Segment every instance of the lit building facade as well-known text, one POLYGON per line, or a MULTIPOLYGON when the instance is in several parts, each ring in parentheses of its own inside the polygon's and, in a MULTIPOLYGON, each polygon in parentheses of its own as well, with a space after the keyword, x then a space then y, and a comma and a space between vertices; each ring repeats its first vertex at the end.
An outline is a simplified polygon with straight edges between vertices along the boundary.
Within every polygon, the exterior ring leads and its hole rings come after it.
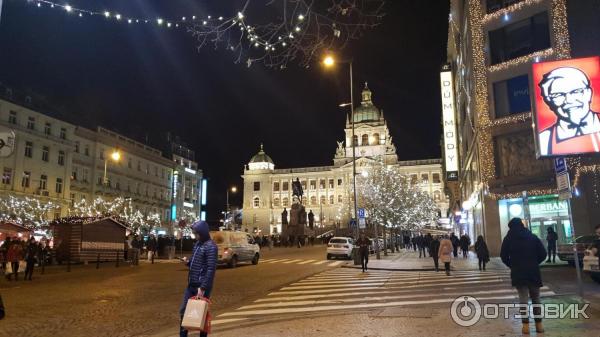
POLYGON ((589 32, 600 12, 600 7, 592 2, 568 0, 452 0, 449 20, 448 61, 452 76, 459 165, 457 187, 451 195, 451 210, 456 213, 454 220, 459 231, 468 233, 472 237, 484 235, 493 254, 499 254, 501 242, 508 230, 507 223, 513 216, 525 219, 532 232, 544 239, 548 228, 553 227, 559 235, 559 243, 572 241, 571 214, 578 235, 591 233, 595 223, 591 220, 600 218, 600 201, 598 192, 598 171, 594 159, 576 158, 569 160, 575 191, 571 212, 566 201, 557 196, 553 159, 537 159, 533 132, 532 109, 534 105, 533 93, 538 83, 532 82, 532 63, 600 54, 598 34, 589 32))
POLYGON ((354 109, 355 135, 352 139, 352 124, 348 118, 345 128, 345 141, 339 141, 332 166, 280 169, 275 167, 274 162, 261 145, 260 150, 245 167, 243 177, 244 182, 243 201, 243 215, 242 228, 251 231, 259 230, 264 234, 281 233, 281 215, 284 209, 289 210, 292 203, 292 182, 299 178, 304 191, 303 202, 308 212, 312 211, 315 216, 315 225, 320 226, 338 225, 343 228, 347 226, 353 214, 352 175, 352 141, 355 145, 357 172, 377 162, 397 166, 401 172, 409 177, 415 182, 420 182, 420 187, 436 201, 442 214, 446 212, 448 205, 445 193, 440 159, 408 161, 399 161, 382 111, 372 103, 372 93, 365 84, 360 105, 354 109))

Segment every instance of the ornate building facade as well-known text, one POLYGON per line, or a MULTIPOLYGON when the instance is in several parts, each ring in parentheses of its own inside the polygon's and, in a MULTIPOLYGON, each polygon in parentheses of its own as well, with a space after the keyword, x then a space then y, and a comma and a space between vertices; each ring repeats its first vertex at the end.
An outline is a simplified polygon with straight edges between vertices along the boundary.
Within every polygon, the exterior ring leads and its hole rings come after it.
POLYGON ((274 162, 261 145, 260 151, 253 157, 244 169, 243 221, 242 226, 249 231, 260 231, 264 234, 280 233, 281 229, 281 214, 285 208, 289 211, 292 201, 292 181, 299 179, 304 190, 303 203, 308 211, 314 212, 316 226, 338 225, 346 228, 353 214, 352 175, 353 142, 355 146, 357 172, 359 173, 374 162, 382 162, 388 165, 397 166, 402 173, 410 177, 413 182, 419 182, 421 188, 431 196, 439 206, 440 213, 445 214, 448 207, 447 199, 444 192, 441 159, 406 161, 399 161, 382 111, 373 104, 371 91, 365 84, 360 105, 354 109, 355 136, 352 138, 352 124, 349 118, 345 126, 345 140, 337 143, 337 149, 331 166, 277 169, 274 162))

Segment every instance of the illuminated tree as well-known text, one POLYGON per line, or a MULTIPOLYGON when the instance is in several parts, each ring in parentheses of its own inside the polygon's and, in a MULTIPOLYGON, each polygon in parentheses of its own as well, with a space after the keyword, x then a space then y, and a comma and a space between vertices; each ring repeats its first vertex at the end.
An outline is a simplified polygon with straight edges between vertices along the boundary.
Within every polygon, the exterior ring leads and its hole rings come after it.
POLYGON ((38 229, 48 224, 55 210, 60 209, 60 205, 47 201, 42 202, 39 199, 27 197, 16 197, 8 195, 0 197, 0 221, 5 222, 10 222, 24 226, 30 229, 38 229))
POLYGON ((127 224, 130 228, 136 232, 145 231, 149 231, 161 225, 161 215, 155 212, 149 212, 145 214, 133 207, 131 199, 120 197, 110 200, 105 200, 100 197, 98 197, 90 203, 84 199, 77 203, 71 208, 70 213, 74 217, 114 217, 127 224))

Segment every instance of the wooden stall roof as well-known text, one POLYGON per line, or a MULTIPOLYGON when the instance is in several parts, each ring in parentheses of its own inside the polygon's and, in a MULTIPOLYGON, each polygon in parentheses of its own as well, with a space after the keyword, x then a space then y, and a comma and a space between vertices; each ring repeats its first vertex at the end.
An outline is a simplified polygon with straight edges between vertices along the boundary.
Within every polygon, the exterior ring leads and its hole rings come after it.
POLYGON ((30 232, 31 230, 25 227, 24 226, 9 222, 0 222, 0 232, 5 231, 18 232, 22 233, 23 232, 30 232))

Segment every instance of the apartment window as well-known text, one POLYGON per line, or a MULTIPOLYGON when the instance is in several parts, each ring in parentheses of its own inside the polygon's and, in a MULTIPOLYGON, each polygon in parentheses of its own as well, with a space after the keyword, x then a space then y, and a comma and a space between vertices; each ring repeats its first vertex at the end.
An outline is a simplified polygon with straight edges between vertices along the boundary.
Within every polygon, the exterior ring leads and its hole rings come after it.
POLYGON ((63 186, 63 182, 62 178, 57 178, 56 181, 56 190, 55 188, 56 193, 62 193, 63 186))
POLYGON ((76 181, 78 176, 78 172, 77 168, 74 168, 72 172, 71 179, 71 180, 75 180, 76 181))
POLYGON ((429 182, 429 178, 428 174, 423 174, 422 173, 421 178, 422 183, 427 183, 429 182))
POLYGON ((17 112, 15 111, 10 111, 9 113, 9 117, 8 122, 11 124, 17 124, 17 112))
POLYGON ((433 173, 432 178, 433 179, 433 183, 439 183, 441 182, 440 178, 440 174, 438 173, 433 173))
POLYGON ((358 135, 354 135, 353 137, 353 141, 352 142, 353 146, 357 146, 359 145, 358 142, 358 135))
POLYGON ((273 186, 273 190, 275 191, 279 191, 280 189, 280 183, 278 182, 274 182, 273 186))
POLYGON ((333 189, 334 187, 334 179, 329 179, 328 181, 328 185, 330 189, 333 189))
POLYGON ((42 190, 46 190, 47 186, 47 175, 41 175, 40 178, 39 189, 42 190))
POLYGON ((51 135, 51 124, 52 123, 46 122, 44 126, 44 134, 47 135, 51 135))
POLYGON ((310 199, 310 203, 311 205, 315 205, 317 204, 317 200, 316 196, 311 196, 310 199))
POLYGON ((337 183, 338 186, 342 186, 343 182, 343 179, 342 178, 338 178, 337 183))
POLYGON ((316 188, 316 180, 310 180, 310 188, 311 190, 315 190, 316 188))
POLYGON ((329 197, 329 202, 330 204, 334 204, 335 200, 334 201, 334 197, 335 196, 331 195, 329 197))
POLYGON ((60 131, 60 136, 59 134, 60 139, 66 139, 66 132, 67 134, 66 128, 61 128, 60 131))
POLYGON ((30 158, 32 158, 32 155, 33 143, 28 141, 25 144, 25 149, 24 156, 30 158))
POLYGON ((307 182, 306 180, 302 180, 301 183, 301 185, 304 191, 308 190, 307 189, 307 182))
POLYGON ((510 24, 498 29, 489 32, 489 43, 491 55, 491 64, 497 64, 542 50, 546 49, 551 47, 550 39, 548 13, 543 12, 526 19, 510 24))
POLYGON ((342 203, 343 201, 343 196, 342 195, 338 195, 338 203, 342 203))
POLYGON ((12 169, 10 168, 5 167, 3 171, 2 180, 2 184, 6 185, 10 185, 12 180, 12 169))
POLYGON ((373 134, 372 139, 372 144, 375 145, 379 145, 380 141, 380 135, 378 133, 374 133, 376 134, 373 134))
POLYGON ((80 144, 79 142, 75 142, 75 152, 78 153, 79 153, 80 149, 80 144))
POLYGON ((253 190, 256 191, 260 191, 260 182, 254 182, 253 185, 253 190))
POLYGON ((319 182, 319 188, 321 189, 325 189, 326 185, 326 180, 324 179, 320 179, 319 182))
POLYGON ((286 197, 285 196, 282 200, 282 206, 284 207, 288 207, 289 205, 289 199, 286 197))
POLYGON ((320 204, 324 205, 325 203, 326 205, 326 196, 321 196, 320 199, 320 204))
POLYGON ((529 89, 529 79, 527 73, 504 81, 500 81, 493 84, 495 118, 498 118, 520 113, 531 111, 531 103, 529 89))
POLYGON ((280 201, 280 199, 278 198, 274 198, 273 201, 273 206, 275 207, 279 207, 280 201))
POLYGON ((31 174, 32 173, 28 171, 24 171, 23 173, 21 185, 24 188, 29 188, 30 186, 31 174))
POLYGON ((63 166, 64 166, 65 160, 65 152, 63 151, 59 151, 58 156, 58 165, 63 166))
POLYGON ((282 191, 288 191, 289 189, 289 183, 288 181, 284 181, 282 184, 282 191))
POLYGON ((89 146, 87 145, 86 144, 84 152, 85 156, 89 156, 89 146))
POLYGON ((82 172, 82 181, 86 183, 88 182, 88 170, 84 168, 82 172))
POLYGON ((27 125, 27 129, 34 130, 35 128, 35 118, 33 117, 28 117, 27 125))
POLYGON ((415 174, 411 174, 411 182, 412 184, 416 184, 418 181, 418 176, 415 174))
POLYGON ((486 0, 486 10, 488 14, 495 12, 499 10, 510 6, 518 2, 522 1, 524 0, 486 0))
POLYGON ((42 160, 46 162, 50 161, 49 160, 49 147, 45 146, 44 146, 42 150, 42 160))
POLYGON ((260 207, 260 198, 258 197, 254 197, 253 200, 253 207, 256 208, 260 207))

